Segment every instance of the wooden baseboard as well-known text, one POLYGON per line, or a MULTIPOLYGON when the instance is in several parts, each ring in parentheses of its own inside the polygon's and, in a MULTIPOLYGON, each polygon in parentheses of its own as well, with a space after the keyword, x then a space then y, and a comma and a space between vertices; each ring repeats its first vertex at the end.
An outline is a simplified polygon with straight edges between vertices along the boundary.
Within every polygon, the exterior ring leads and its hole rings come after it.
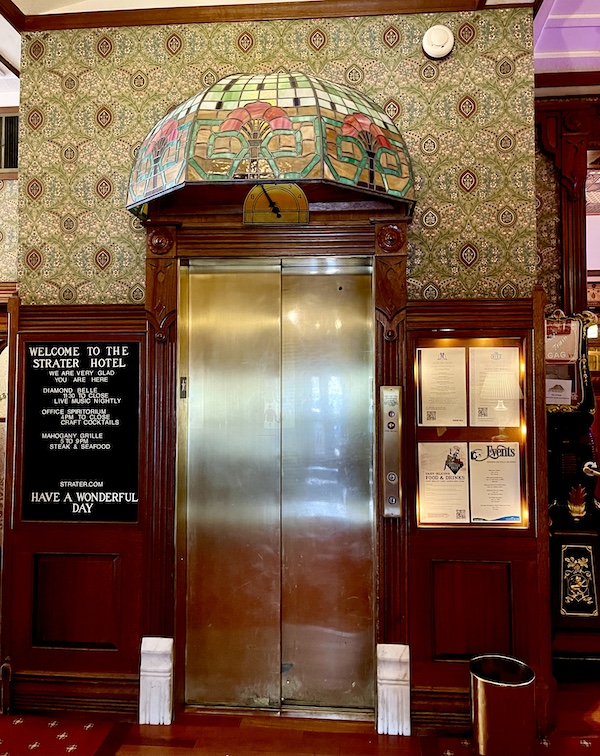
POLYGON ((412 730, 415 735, 422 736, 447 733, 452 734, 468 734, 471 730, 470 694, 468 690, 456 689, 441 690, 426 688, 413 688, 411 692, 411 714, 412 730))
POLYGON ((9 708, 11 712, 58 711, 122 714, 137 713, 139 694, 139 677, 131 675, 103 677, 90 675, 53 675, 49 672, 13 673, 10 688, 10 697, 9 708))

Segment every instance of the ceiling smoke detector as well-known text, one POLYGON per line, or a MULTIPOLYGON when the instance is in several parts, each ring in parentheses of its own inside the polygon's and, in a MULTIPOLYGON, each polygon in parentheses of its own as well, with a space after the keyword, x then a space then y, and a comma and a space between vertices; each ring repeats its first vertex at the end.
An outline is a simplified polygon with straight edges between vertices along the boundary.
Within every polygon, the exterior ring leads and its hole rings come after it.
POLYGON ((454 44, 454 37, 452 32, 447 26, 441 25, 434 25, 424 33, 422 42, 423 50, 428 57, 435 59, 440 59, 446 57, 452 51, 454 44))

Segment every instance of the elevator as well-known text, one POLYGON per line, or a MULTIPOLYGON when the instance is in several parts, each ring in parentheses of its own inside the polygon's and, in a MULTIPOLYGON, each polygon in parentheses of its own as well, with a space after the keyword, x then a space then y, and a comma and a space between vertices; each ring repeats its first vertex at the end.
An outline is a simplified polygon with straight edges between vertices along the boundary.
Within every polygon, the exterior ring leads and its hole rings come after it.
POLYGON ((284 709, 303 708, 365 711, 374 707, 374 573, 373 436, 374 328, 371 257, 348 257, 265 259, 199 259, 181 267, 180 284, 179 517, 185 533, 179 555, 185 562, 185 700, 188 705, 284 709))

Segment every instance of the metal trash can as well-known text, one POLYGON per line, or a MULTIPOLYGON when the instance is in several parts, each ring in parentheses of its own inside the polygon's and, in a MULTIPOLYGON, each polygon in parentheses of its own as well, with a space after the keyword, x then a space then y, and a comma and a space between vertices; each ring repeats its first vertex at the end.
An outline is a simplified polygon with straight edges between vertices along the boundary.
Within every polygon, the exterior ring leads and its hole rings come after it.
POLYGON ((513 657, 493 654, 475 656, 470 660, 472 717, 474 740, 479 756, 529 756, 536 734, 535 699, 535 675, 531 668, 523 662, 513 657))

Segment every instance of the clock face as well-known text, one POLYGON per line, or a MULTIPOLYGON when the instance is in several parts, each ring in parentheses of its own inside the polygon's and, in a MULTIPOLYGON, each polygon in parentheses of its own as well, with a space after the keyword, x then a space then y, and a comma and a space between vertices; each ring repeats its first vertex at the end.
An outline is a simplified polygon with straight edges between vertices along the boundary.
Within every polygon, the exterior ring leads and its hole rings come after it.
POLYGON ((278 183, 265 184, 255 185, 246 196, 243 209, 243 221, 247 224, 308 224, 309 216, 308 200, 302 189, 295 184, 278 183))

